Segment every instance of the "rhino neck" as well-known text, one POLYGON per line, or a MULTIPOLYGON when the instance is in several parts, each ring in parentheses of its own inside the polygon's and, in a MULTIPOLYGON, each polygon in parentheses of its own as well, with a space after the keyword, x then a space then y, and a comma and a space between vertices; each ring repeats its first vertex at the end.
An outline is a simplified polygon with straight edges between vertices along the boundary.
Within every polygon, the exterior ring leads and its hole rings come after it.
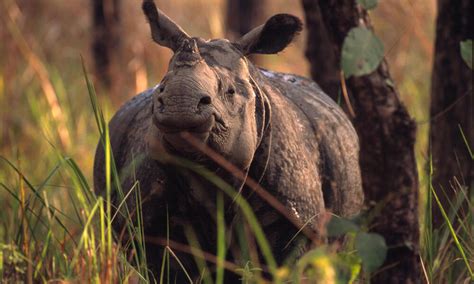
POLYGON ((260 183, 265 173, 270 156, 271 151, 271 106, 268 98, 266 85, 260 83, 260 87, 254 80, 252 76, 252 83, 256 91, 256 111, 258 135, 258 144, 249 171, 252 178, 258 183, 260 183))
POLYGON ((269 99, 267 93, 267 85, 266 81, 262 80, 261 76, 257 70, 253 68, 250 78, 250 82, 253 88, 256 95, 256 106, 255 113, 256 111, 257 134, 257 149, 259 148, 265 135, 270 129, 271 115, 271 108, 269 99))
POLYGON ((255 181, 259 183, 263 176, 269 159, 271 140, 271 111, 270 102, 267 95, 266 82, 262 80, 258 70, 253 65, 249 65, 250 73, 250 82, 255 94, 255 110, 257 142, 250 165, 240 170, 244 173, 244 179, 235 176, 230 173, 227 174, 227 178, 225 180, 230 184, 239 192, 241 192, 245 185, 249 175, 255 181))

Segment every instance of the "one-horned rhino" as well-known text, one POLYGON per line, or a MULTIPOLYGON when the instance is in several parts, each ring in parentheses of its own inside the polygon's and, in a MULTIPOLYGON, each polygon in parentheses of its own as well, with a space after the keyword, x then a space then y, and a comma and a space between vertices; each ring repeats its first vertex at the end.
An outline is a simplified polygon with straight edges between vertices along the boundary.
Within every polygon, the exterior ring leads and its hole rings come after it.
MULTIPOLYGON (((339 106, 324 93, 314 81, 294 75, 274 72, 255 67, 246 57, 251 54, 274 54, 283 50, 302 29, 302 23, 297 17, 286 14, 277 14, 235 42, 224 39, 205 40, 197 37, 191 37, 156 7, 152 0, 144 0, 143 10, 149 23, 153 41, 174 51, 166 74, 158 85, 138 95, 121 107, 109 123, 111 147, 116 167, 121 175, 121 186, 129 207, 133 208, 136 203, 134 190, 140 189, 142 206, 144 232, 148 240, 146 253, 149 267, 157 274, 161 264, 165 240, 169 239, 171 244, 189 244, 185 228, 192 228, 202 250, 212 253, 216 253, 216 197, 220 189, 198 173, 172 162, 163 157, 178 157, 206 167, 232 186, 249 202, 265 233, 277 262, 281 263, 291 254, 303 252, 308 246, 292 241, 299 229, 293 220, 305 225, 314 235, 321 235, 321 223, 326 210, 342 216, 351 216, 359 211, 363 202, 363 196, 358 158, 359 152, 358 138, 351 123, 339 106), (247 186, 249 179, 257 183, 283 205, 288 214, 284 214, 247 186), (220 157, 243 173, 238 177, 215 159, 220 157)), ((96 152, 94 168, 94 180, 96 191, 105 193, 105 158, 103 146, 100 142, 96 152)), ((226 198, 225 219, 230 228, 237 228, 244 218, 237 218, 238 210, 235 199, 226 198)), ((175 253, 192 276, 199 277, 194 258, 185 250, 175 249, 175 253)), ((229 259, 242 262, 236 239, 228 238, 229 259)), ((184 277, 181 266, 171 257, 171 276, 184 277)), ((124 220, 119 213, 114 226, 117 232, 123 232, 124 220)), ((116 189, 112 194, 114 206, 123 206, 120 195, 116 189)))

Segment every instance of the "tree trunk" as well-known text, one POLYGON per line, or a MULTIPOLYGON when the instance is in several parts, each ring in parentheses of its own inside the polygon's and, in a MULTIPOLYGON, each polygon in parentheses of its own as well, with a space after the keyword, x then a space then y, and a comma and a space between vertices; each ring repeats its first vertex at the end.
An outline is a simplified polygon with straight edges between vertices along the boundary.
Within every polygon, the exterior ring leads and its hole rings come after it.
MULTIPOLYGON (((228 38, 233 39, 238 39, 249 31, 265 22, 265 16, 264 9, 266 0, 227 0, 227 18, 226 16, 228 38)), ((255 64, 259 65, 263 60, 259 55, 252 55, 248 58, 255 64)))
POLYGON ((120 45, 120 9, 119 0, 92 0, 92 32, 93 36, 92 45, 92 53, 94 61, 95 73, 95 78, 98 85, 112 91, 113 84, 117 84, 120 80, 116 78, 118 74, 117 65, 118 54, 120 45))
POLYGON ((303 0, 302 2, 305 15, 305 19, 307 32, 307 46, 305 54, 310 64, 310 71, 312 79, 316 81, 327 94, 336 101, 339 99, 340 80, 339 77, 339 63, 336 58, 335 52, 329 38, 327 30, 323 20, 318 2, 313 0, 303 0))
MULTIPOLYGON (((363 184, 367 205, 375 204, 381 210, 376 215, 372 225, 373 231, 382 235, 385 239, 389 248, 383 270, 375 275, 372 279, 374 283, 418 283, 420 278, 418 241, 419 237, 418 218, 417 214, 418 206, 418 179, 414 152, 415 134, 415 124, 402 103, 389 75, 387 63, 385 59, 376 70, 368 75, 357 77, 352 77, 347 80, 347 89, 353 100, 356 117, 353 121, 359 136, 361 147, 361 154, 360 159, 363 184)), ((336 58, 339 60, 344 39, 351 28, 358 26, 372 27, 367 12, 359 7, 355 1, 337 0, 329 0, 319 1, 313 0, 319 4, 323 21, 331 38, 336 58)))
MULTIPOLYGON (((449 200, 453 199, 455 193, 452 186, 454 176, 463 185, 471 190, 474 186, 474 164, 461 134, 461 127, 472 151, 474 140, 474 118, 473 73, 461 58, 459 45, 460 41, 474 38, 474 30, 472 15, 474 4, 473 0, 438 0, 438 13, 436 33, 435 52, 431 92, 431 121, 430 134, 431 150, 434 173, 432 184, 445 209, 450 209, 449 200)), ((438 227, 444 223, 443 218, 438 207, 434 201, 432 209, 434 227, 438 227)))
POLYGON ((264 11, 265 1, 257 0, 227 0, 227 24, 228 30, 234 37, 239 37, 245 34, 255 27, 264 23, 264 11))

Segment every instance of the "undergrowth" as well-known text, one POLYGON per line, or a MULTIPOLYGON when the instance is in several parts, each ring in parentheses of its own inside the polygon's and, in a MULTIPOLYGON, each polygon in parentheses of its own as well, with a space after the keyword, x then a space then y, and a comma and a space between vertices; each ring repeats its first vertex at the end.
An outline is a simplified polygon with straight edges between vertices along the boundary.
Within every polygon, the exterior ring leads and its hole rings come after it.
MULTIPOLYGON (((140 186, 137 182, 131 190, 121 190, 119 176, 114 166, 106 120, 89 79, 84 75, 100 142, 104 147, 106 155, 106 193, 100 197, 95 194, 87 176, 73 158, 49 140, 50 148, 44 160, 55 161, 47 170, 44 165, 37 165, 40 175, 23 170, 23 166, 28 160, 17 150, 15 159, 0 157, 2 171, 1 192, 0 196, 4 207, 0 212, 1 219, 0 236, 0 275, 3 282, 24 281, 29 283, 56 280, 88 282, 124 282, 133 281, 162 283, 164 278, 154 279, 147 269, 142 212, 138 203, 132 213, 124 201, 132 195, 140 202, 140 186), (133 240, 126 243, 117 240, 112 229, 112 221, 120 213, 126 220, 126 230, 133 240), (122 201, 115 209, 110 201, 112 188, 117 188, 122 201)), ((198 173, 220 188, 224 194, 235 199, 250 228, 264 259, 264 264, 252 262, 251 258, 241 264, 229 263, 225 260, 226 251, 225 224, 218 221, 218 248, 214 255, 214 267, 210 267, 209 256, 199 249, 199 243, 192 237, 194 232, 188 232, 192 253, 202 273, 202 283, 223 283, 224 273, 238 273, 244 283, 260 282, 266 279, 261 271, 266 270, 275 283, 314 281, 321 283, 352 283, 356 281, 368 282, 370 278, 370 272, 376 273, 384 259, 370 254, 387 248, 381 236, 366 232, 367 228, 362 219, 348 220, 333 217, 327 227, 329 237, 347 235, 344 244, 323 245, 307 253, 295 263, 288 266, 277 266, 265 236, 251 208, 245 199, 239 198, 231 187, 211 172, 188 161, 180 160, 180 165, 198 173), (214 278, 209 271, 217 271, 214 278)), ((448 208, 442 208, 446 224, 437 230, 431 227, 431 207, 442 204, 429 202, 437 199, 431 181, 423 228, 421 259, 426 283, 467 283, 472 276, 472 261, 474 238, 472 222, 472 198, 467 195, 467 189, 454 179, 455 198, 448 208)), ((165 245, 161 275, 166 275, 170 258, 174 258, 179 262, 172 245, 165 245)), ((38 119, 37 132, 47 132, 53 130, 54 122, 38 119)), ((222 219, 224 209, 221 202, 217 216, 222 219)), ((239 236, 245 250, 248 241, 245 236, 239 236)), ((243 255, 251 255, 247 250, 243 255)), ((186 274, 186 266, 181 267, 186 274)))

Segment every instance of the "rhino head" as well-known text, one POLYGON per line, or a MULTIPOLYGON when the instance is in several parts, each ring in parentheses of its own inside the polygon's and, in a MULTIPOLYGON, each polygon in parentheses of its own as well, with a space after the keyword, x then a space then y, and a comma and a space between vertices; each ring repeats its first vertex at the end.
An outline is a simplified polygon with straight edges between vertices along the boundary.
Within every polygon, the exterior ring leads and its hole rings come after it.
POLYGON ((184 156, 191 156, 197 152, 182 135, 185 132, 190 134, 240 168, 248 169, 268 123, 270 115, 269 103, 264 90, 260 85, 259 72, 245 57, 250 54, 274 54, 284 49, 302 28, 301 20, 291 15, 279 14, 271 17, 265 24, 254 29, 235 42, 224 39, 205 40, 197 37, 191 37, 156 7, 152 0, 145 0, 142 7, 150 26, 153 40, 160 45, 170 48, 174 53, 170 61, 167 73, 153 92, 152 134, 149 139, 150 152, 159 155, 163 150, 184 156))

